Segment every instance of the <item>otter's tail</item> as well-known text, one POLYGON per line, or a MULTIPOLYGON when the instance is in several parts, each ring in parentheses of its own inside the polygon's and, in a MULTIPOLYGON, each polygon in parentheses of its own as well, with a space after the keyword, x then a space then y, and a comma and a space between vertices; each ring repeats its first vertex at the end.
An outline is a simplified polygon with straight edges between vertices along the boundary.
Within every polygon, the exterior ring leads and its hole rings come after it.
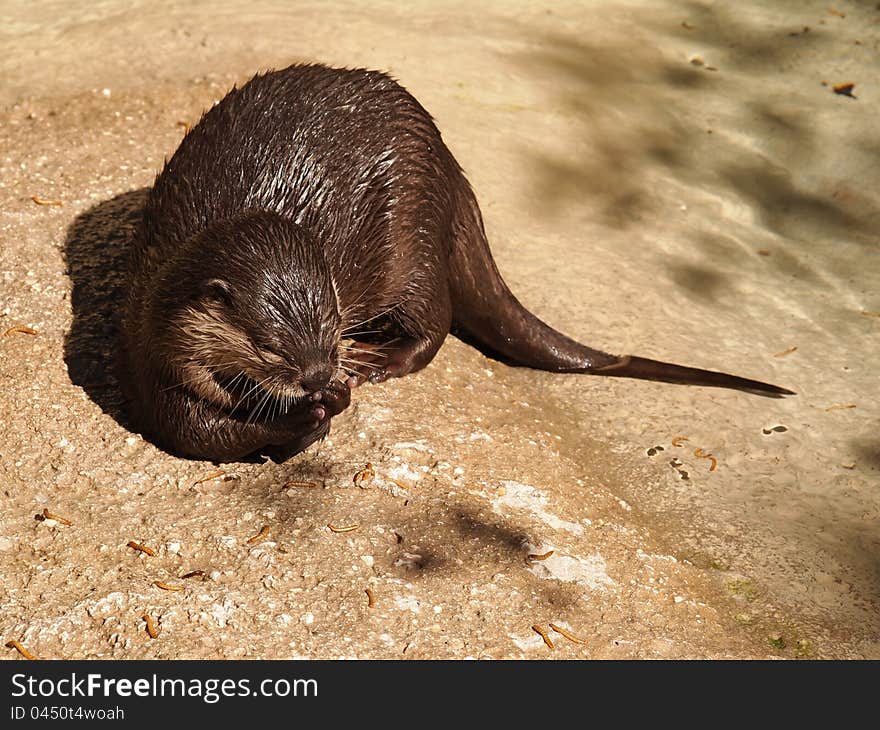
POLYGON ((632 356, 617 356, 587 347, 558 332, 526 310, 506 286, 494 262, 486 239, 480 214, 475 201, 467 200, 460 207, 463 218, 457 227, 450 272, 453 313, 453 332, 491 356, 519 365, 550 371, 636 378, 673 383, 730 388, 770 397, 794 395, 793 391, 769 384, 724 373, 699 369, 632 356))

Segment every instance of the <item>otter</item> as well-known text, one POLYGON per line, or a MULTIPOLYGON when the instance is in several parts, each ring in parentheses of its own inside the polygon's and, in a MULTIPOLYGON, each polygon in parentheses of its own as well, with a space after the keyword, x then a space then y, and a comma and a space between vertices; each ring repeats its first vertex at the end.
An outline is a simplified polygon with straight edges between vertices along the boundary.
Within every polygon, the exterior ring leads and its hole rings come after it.
POLYGON ((130 287, 121 329, 121 377, 136 424, 165 449, 182 456, 224 462, 265 454, 284 460, 328 434, 331 419, 349 405, 352 389, 367 381, 377 383, 421 370, 433 359, 450 331, 510 364, 563 373, 582 373, 731 388, 779 398, 793 391, 753 380, 631 356, 617 356, 587 347, 554 330, 523 307, 504 283, 492 258, 475 195, 428 112, 401 85, 384 73, 361 69, 336 69, 321 65, 298 65, 261 74, 230 92, 191 128, 157 177, 148 197, 130 259, 130 287))

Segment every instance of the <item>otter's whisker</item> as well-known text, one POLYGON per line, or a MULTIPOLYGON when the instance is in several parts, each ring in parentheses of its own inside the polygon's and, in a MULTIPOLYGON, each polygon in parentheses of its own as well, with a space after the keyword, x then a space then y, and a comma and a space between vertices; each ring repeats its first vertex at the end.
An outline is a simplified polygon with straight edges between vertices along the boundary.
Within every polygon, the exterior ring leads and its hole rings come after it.
POLYGON ((243 388, 245 383, 243 370, 226 386, 226 389, 230 395, 230 397, 235 397, 236 392, 239 388, 243 388))
MULTIPOLYGON (((166 387, 161 389, 160 392, 165 392, 196 382, 202 381, 211 377, 210 373, 206 370, 202 370, 190 377, 182 379, 172 385, 166 387)), ((231 363, 219 364, 215 367, 229 367, 235 364, 230 362, 231 363)))
POLYGON ((270 399, 271 395, 268 391, 264 391, 262 398, 258 402, 258 403, 248 416, 245 422, 247 424, 254 422, 259 418, 259 414, 270 399))
POLYGON ((377 319, 391 312, 400 306, 402 302, 397 302, 397 303, 373 316, 363 320, 362 321, 350 326, 348 329, 361 326, 377 319))
POLYGON ((263 384, 270 380, 272 376, 268 376, 261 381, 255 384, 243 395, 232 409, 234 411, 248 398, 253 391, 263 386, 263 384))
POLYGON ((352 365, 356 368, 360 367, 364 367, 370 370, 375 371, 379 370, 380 368, 369 363, 364 362, 360 361, 343 358, 339 358, 340 363, 348 363, 352 365))
POLYGON ((344 351, 349 352, 354 352, 373 355, 384 358, 389 355, 380 351, 381 348, 377 348, 376 350, 370 350, 366 349, 343 346, 340 345, 340 349, 344 349, 344 351))
POLYGON ((356 332, 351 332, 347 330, 341 333, 341 338, 352 338, 352 337, 370 334, 378 334, 382 332, 379 328, 374 330, 364 330, 356 332))
POLYGON ((370 290, 368 286, 362 291, 360 295, 341 312, 340 317, 341 321, 345 321, 346 319, 364 299, 370 290))

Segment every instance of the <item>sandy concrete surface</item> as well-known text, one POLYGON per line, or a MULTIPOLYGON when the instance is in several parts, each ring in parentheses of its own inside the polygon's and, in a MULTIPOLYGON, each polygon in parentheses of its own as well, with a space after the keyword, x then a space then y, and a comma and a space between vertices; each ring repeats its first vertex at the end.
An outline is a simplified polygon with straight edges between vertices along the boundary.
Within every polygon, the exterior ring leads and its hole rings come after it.
POLYGON ((0 635, 45 658, 879 658, 878 606, 880 278, 880 145, 877 140, 880 11, 873 2, 677 1, 434 3, 162 2, 0 3, 0 333, 21 326, 0 339, 0 635), (777 401, 734 392, 511 369, 451 338, 427 370, 400 381, 361 388, 327 440, 286 464, 240 464, 216 465, 172 458, 129 430, 111 365, 127 240, 147 187, 190 123, 232 86, 259 70, 304 60, 389 70, 428 107, 476 189, 499 266, 521 301, 556 327, 592 346, 737 373, 794 388, 799 396, 777 401), (548 628, 551 622, 584 641, 579 644, 548 628), (550 630, 551 649, 531 626, 550 630), (832 90, 852 82, 854 98, 832 90), (353 479, 369 462, 373 476, 353 479))

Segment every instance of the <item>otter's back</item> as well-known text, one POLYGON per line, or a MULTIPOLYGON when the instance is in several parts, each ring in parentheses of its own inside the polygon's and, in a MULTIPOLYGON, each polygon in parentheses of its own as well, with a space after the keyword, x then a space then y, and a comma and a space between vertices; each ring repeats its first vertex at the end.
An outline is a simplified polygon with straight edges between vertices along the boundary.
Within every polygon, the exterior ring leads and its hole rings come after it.
POLYGON ((345 268, 366 249, 380 258, 384 247, 388 256, 401 255, 391 250, 395 224, 415 215, 425 236, 444 236, 451 214, 449 177, 460 172, 428 113, 406 90, 386 75, 375 71, 335 69, 309 64, 260 75, 230 93, 204 115, 200 122, 188 133, 155 182, 145 210, 143 245, 144 262, 164 259, 188 239, 212 223, 250 209, 272 210, 308 228, 325 248, 332 265, 345 268))

